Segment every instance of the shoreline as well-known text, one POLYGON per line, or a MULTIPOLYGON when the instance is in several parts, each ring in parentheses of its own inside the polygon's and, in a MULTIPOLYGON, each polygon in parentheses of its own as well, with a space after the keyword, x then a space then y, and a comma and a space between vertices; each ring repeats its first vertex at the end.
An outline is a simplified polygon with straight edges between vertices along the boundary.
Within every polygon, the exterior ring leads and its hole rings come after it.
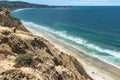
MULTIPOLYGON (((114 66, 115 67, 117 68, 120 69, 120 67, 112 63, 111 63, 109 61, 106 60, 107 61, 103 60, 101 58, 94 56, 94 58, 96 58, 99 59, 100 61, 102 61, 110 65, 114 66)), ((18 9, 11 12, 17 12, 17 11, 21 11, 21 10, 34 9, 34 8, 22 8, 22 9, 18 9)), ((83 51, 81 51, 81 50, 75 47, 72 47, 75 48, 76 50, 79 50, 80 52, 87 53, 87 52, 83 52, 83 51)), ((73 46, 67 43, 65 43, 66 44, 70 46, 73 46)), ((89 54, 84 54, 90 56, 89 54)), ((46 34, 42 31, 42 33, 46 34)), ((64 43, 64 42, 61 41, 60 42, 64 43)), ((24 22, 24 21, 21 21, 21 22, 24 22)), ((47 36, 48 39, 48 36, 47 36)), ((105 49, 103 48, 103 49, 105 49)), ((50 37, 49 37, 50 38, 50 37)), ((54 38, 55 39, 55 38, 54 38)), ((59 41, 59 40, 58 40, 59 41)))
POLYGON ((35 9, 33 8, 22 8, 18 9, 12 10, 12 12, 16 12, 29 9, 35 9))
POLYGON ((102 61, 97 58, 89 56, 90 55, 85 54, 82 52, 78 50, 71 46, 64 43, 49 36, 43 31, 40 31, 36 29, 33 27, 25 26, 30 33, 36 36, 42 37, 49 41, 57 48, 61 51, 66 53, 70 53, 68 54, 71 55, 75 57, 80 63, 82 63, 83 66, 88 74, 95 80, 119 80, 120 78, 119 73, 120 75, 120 69, 115 67, 115 66, 112 65, 102 61))

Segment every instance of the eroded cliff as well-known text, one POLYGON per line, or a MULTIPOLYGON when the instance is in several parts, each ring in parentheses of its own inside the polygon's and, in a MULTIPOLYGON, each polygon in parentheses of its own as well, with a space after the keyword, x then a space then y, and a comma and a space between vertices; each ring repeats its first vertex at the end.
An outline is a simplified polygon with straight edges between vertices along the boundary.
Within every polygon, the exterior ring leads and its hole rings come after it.
POLYGON ((59 49, 55 48, 55 46, 48 41, 41 37, 34 36, 27 31, 24 27, 19 20, 10 16, 10 12, 6 9, 0 9, 1 10, 0 13, 0 35, 0 79, 5 80, 92 80, 90 76, 86 73, 82 65, 77 60, 77 59, 72 56, 66 54, 66 53, 59 51, 59 49), (19 64, 17 64, 15 63, 16 57, 17 57, 21 54, 25 54, 27 53, 31 55, 32 55, 32 59, 31 63, 27 66, 24 67, 19 64), (11 24, 4 25, 6 24, 3 22, 9 23, 7 22, 5 21, 9 19, 11 24), (14 31, 14 27, 18 27, 16 29, 16 31, 14 31), (20 23, 21 24, 16 23, 17 21, 20 22, 20 23), (23 26, 21 28, 20 24, 23 26), (16 24, 16 26, 12 25, 15 24, 16 24))

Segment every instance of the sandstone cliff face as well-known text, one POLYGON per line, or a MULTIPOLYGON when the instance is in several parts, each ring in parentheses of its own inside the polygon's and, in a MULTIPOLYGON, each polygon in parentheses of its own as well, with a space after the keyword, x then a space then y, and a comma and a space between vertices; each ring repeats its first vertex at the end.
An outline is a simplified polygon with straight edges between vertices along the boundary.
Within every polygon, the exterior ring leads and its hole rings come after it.
POLYGON ((21 30, 17 30, 14 34, 13 28, 3 27, 1 25, 0 30, 0 79, 5 80, 93 80, 87 74, 82 66, 77 60, 77 59, 60 51, 53 46, 50 42, 41 37, 37 37, 32 35, 28 32, 21 30), (24 53, 28 53, 32 55, 32 61, 29 67, 24 67, 17 65, 19 66, 15 67, 15 58, 20 54, 26 54, 24 53))
POLYGON ((10 15, 11 9, 7 9, 2 7, 0 9, 0 25, 6 27, 16 27, 17 29, 27 31, 20 21, 20 20, 15 18, 10 15))

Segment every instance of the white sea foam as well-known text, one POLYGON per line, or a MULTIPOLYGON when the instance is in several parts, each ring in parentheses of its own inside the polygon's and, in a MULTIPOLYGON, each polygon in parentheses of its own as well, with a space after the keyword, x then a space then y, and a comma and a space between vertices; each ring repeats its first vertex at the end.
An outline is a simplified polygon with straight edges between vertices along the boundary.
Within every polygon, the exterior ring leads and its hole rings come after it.
POLYGON ((12 12, 18 12, 23 10, 25 9, 18 9, 14 11, 12 12))
POLYGON ((35 9, 33 8, 25 8, 21 9, 18 9, 13 11, 13 12, 17 12, 28 9, 35 9))
POLYGON ((72 41, 77 44, 82 45, 90 49, 92 49, 100 52, 106 54, 108 54, 117 58, 120 58, 120 52, 115 50, 106 49, 98 46, 94 44, 88 43, 87 40, 82 39, 78 37, 73 37, 75 36, 68 35, 66 31, 59 31, 52 29, 51 28, 38 25, 31 22, 28 22, 22 21, 24 25, 32 27, 39 29, 37 30, 41 29, 50 33, 55 34, 59 36, 68 40, 72 41))
MULTIPOLYGON (((115 62, 114 61, 110 63, 108 60, 104 60, 104 61, 105 62, 116 67, 120 69, 120 66, 119 65, 115 65, 115 62)), ((98 56, 99 55, 95 55, 93 56, 97 58, 102 61, 103 61, 103 59, 98 56)))
POLYGON ((111 50, 102 48, 98 46, 91 44, 85 44, 87 47, 92 48, 100 52, 108 54, 114 56, 118 58, 120 58, 120 52, 119 52, 115 50, 111 50))

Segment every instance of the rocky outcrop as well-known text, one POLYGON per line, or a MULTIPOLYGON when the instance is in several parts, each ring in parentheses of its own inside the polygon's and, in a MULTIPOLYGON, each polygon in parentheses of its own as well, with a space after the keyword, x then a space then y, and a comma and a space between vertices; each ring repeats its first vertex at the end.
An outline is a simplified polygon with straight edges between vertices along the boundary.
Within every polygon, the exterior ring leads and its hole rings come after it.
MULTIPOLYGON (((83 67, 80 62, 78 62, 76 58, 58 50, 57 48, 48 41, 41 37, 34 36, 27 32, 19 26, 21 28, 17 28, 16 32, 14 32, 14 28, 11 28, 12 26, 12 24, 9 28, 1 26, 0 29, 0 67, 6 66, 3 71, 3 68, 0 68, 0 79, 5 80, 92 80, 90 76, 86 73, 83 67), (24 54, 27 53, 32 55, 32 61, 29 67, 24 68, 24 67, 15 64, 15 58, 20 54, 24 54), (1 63, 3 62, 4 59, 5 64, 1 63), (31 73, 26 73, 29 72, 31 73)), ((3 14, 5 14, 4 17, 7 17, 6 13, 3 14)), ((7 18, 10 18, 10 16, 8 15, 9 17, 7 18)), ((14 24, 14 21, 13 22, 14 24)))
POLYGON ((12 27, 17 29, 27 31, 23 25, 22 24, 20 20, 16 18, 15 18, 10 15, 11 9, 7 9, 3 7, 1 7, 0 10, 0 25, 6 27, 11 27, 12 29, 12 27))

